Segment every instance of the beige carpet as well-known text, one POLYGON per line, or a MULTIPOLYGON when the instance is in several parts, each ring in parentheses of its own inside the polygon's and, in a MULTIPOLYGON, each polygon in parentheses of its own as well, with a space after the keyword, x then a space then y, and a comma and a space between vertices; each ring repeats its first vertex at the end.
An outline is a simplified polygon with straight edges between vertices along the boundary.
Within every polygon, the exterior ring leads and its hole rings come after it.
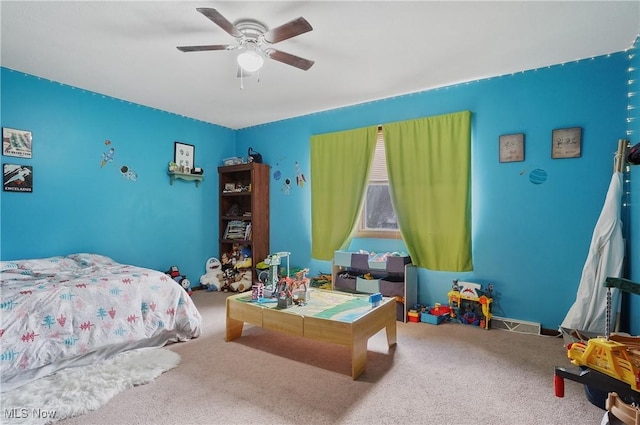
POLYGON ((246 325, 242 338, 228 343, 224 341, 224 293, 196 291, 192 297, 204 317, 205 329, 201 337, 185 343, 174 344, 168 347, 182 356, 181 364, 150 383, 121 393, 100 409, 59 423, 66 425, 109 424, 168 424, 435 424, 475 425, 480 424, 600 424, 604 412, 587 402, 582 385, 566 380, 564 398, 555 398, 553 386, 553 366, 569 366, 561 338, 536 336, 499 330, 484 330, 457 324, 430 325, 421 323, 398 323, 398 346, 388 351, 384 330, 369 340, 367 369, 357 382, 350 378, 350 352, 343 347, 289 337, 246 325))

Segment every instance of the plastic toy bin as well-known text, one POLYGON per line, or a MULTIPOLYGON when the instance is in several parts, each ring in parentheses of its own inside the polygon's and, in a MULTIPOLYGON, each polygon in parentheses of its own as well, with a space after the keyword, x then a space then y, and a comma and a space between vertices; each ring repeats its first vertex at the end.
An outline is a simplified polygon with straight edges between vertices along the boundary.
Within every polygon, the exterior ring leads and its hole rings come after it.
POLYGON ((422 312, 421 311, 420 316, 421 322, 427 323, 435 325, 438 325, 444 321, 446 317, 446 315, 433 315, 428 313, 422 312))

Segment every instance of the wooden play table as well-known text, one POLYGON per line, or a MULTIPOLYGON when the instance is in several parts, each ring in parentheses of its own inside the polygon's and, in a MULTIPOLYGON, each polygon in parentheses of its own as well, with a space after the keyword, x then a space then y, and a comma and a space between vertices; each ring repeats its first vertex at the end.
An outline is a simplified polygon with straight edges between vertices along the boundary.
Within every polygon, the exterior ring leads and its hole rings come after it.
POLYGON ((294 306, 284 309, 278 308, 276 302, 252 302, 250 292, 231 296, 226 299, 226 341, 233 341, 241 336, 244 323, 249 323, 267 329, 324 342, 339 344, 351 348, 352 358, 352 378, 355 380, 364 372, 367 358, 367 345, 369 338, 385 328, 389 348, 396 344, 397 337, 396 318, 396 298, 383 298, 378 306, 372 308, 368 295, 359 295, 327 290, 312 289, 308 303, 303 306, 294 306))

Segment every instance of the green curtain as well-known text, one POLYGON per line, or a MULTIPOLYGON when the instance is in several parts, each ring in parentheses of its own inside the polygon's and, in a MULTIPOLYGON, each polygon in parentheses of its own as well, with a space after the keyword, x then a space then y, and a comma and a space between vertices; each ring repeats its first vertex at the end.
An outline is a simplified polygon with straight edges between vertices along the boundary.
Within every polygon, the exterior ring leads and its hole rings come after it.
POLYGON ((473 269, 471 248, 470 175, 470 143, 471 111, 455 113, 383 125, 383 131, 391 194, 401 233, 414 264, 431 270, 452 271, 469 271, 473 269))
POLYGON ((370 166, 375 150, 377 135, 377 126, 312 136, 310 144, 311 172, 312 253, 312 257, 321 260, 331 260, 336 250, 345 249, 349 244, 362 207, 363 198, 367 185, 370 166))

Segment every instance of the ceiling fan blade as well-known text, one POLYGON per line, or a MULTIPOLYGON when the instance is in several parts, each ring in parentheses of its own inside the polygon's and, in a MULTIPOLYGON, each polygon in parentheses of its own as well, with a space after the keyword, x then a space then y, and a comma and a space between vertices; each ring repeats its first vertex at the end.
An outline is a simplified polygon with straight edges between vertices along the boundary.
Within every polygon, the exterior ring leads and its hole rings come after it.
POLYGON ((310 60, 294 55, 281 51, 273 49, 269 49, 264 52, 270 57, 270 58, 306 71, 314 64, 314 61, 310 60))
POLYGON ((312 30, 312 26, 302 17, 293 20, 280 26, 267 31, 263 36, 265 41, 272 44, 294 37, 312 30))
POLYGON ((220 50, 228 50, 234 46, 226 45, 203 45, 201 46, 177 46, 177 49, 183 52, 205 51, 220 50))
POLYGON ((215 9, 211 8, 197 8, 196 10, 212 21, 226 32, 236 38, 241 38, 243 35, 234 25, 215 9))

